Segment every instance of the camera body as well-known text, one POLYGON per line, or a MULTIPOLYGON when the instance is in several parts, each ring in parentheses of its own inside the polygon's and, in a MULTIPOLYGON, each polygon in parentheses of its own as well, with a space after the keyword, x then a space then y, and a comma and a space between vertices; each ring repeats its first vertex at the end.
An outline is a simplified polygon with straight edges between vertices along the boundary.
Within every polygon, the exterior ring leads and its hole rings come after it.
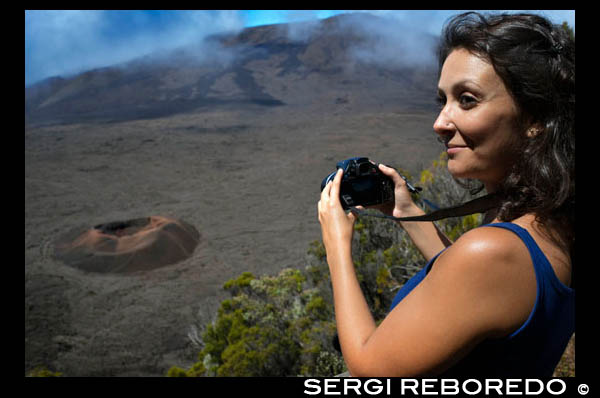
MULTIPOLYGON (((390 202, 394 200, 394 184, 391 178, 383 174, 376 165, 370 162, 368 158, 364 157, 355 157, 338 162, 336 167, 343 170, 343 174, 340 189, 340 202, 345 210, 353 206, 370 206, 390 202)), ((321 191, 325 188, 326 184, 334 178, 337 170, 325 178, 321 184, 321 191)))

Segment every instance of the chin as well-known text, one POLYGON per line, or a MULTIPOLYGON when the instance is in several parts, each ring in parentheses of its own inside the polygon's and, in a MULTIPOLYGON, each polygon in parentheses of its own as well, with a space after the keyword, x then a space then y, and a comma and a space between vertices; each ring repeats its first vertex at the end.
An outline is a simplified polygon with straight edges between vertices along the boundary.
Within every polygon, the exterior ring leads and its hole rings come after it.
POLYGON ((450 174, 455 178, 472 178, 470 173, 469 173, 467 169, 458 162, 452 159, 448 160, 447 167, 450 174))
POLYGON ((461 167, 458 165, 451 165, 449 161, 448 166, 448 170, 452 177, 459 179, 482 180, 482 173, 479 173, 475 170, 469 168, 461 167))

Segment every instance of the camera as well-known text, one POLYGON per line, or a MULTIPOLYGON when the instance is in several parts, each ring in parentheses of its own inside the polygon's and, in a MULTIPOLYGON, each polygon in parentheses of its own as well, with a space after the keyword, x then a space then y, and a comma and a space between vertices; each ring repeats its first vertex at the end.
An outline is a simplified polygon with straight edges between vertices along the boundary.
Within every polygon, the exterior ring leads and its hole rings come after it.
POLYGON ((333 180, 338 169, 342 168, 343 174, 340 189, 340 199, 343 209, 347 209, 354 206, 370 206, 390 202, 394 200, 394 184, 392 179, 382 173, 375 164, 371 163, 367 157, 355 157, 338 162, 336 166, 336 171, 327 176, 321 183, 321 192, 329 181, 333 180))

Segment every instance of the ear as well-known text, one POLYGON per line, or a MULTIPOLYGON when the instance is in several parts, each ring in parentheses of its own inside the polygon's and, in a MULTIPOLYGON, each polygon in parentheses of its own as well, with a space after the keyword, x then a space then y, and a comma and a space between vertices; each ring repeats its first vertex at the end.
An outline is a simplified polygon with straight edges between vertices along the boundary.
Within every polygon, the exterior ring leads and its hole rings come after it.
POLYGON ((540 124, 536 123, 532 125, 526 130, 526 137, 529 138, 534 138, 538 136, 543 130, 542 126, 540 124))

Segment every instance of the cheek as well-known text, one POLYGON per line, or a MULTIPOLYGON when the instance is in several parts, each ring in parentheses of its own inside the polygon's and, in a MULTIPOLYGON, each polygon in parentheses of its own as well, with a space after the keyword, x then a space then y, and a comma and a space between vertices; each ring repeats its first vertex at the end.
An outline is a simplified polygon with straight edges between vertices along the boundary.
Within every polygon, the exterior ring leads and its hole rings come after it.
POLYGON ((455 177, 489 179, 497 179, 502 178, 514 162, 518 153, 519 144, 517 130, 510 119, 501 117, 491 118, 474 113, 468 118, 464 118, 461 127, 457 126, 464 141, 469 149, 453 159, 449 159, 448 169, 455 177))
POLYGON ((507 155, 515 151, 519 143, 514 114, 492 114, 484 112, 474 112, 464 119, 463 130, 458 130, 463 133, 466 143, 478 154, 487 157, 494 157, 507 155))
POLYGON ((483 118, 479 117, 476 113, 463 118, 459 126, 457 123, 457 128, 465 144, 471 149, 481 149, 489 140, 491 127, 489 123, 485 123, 483 118))

